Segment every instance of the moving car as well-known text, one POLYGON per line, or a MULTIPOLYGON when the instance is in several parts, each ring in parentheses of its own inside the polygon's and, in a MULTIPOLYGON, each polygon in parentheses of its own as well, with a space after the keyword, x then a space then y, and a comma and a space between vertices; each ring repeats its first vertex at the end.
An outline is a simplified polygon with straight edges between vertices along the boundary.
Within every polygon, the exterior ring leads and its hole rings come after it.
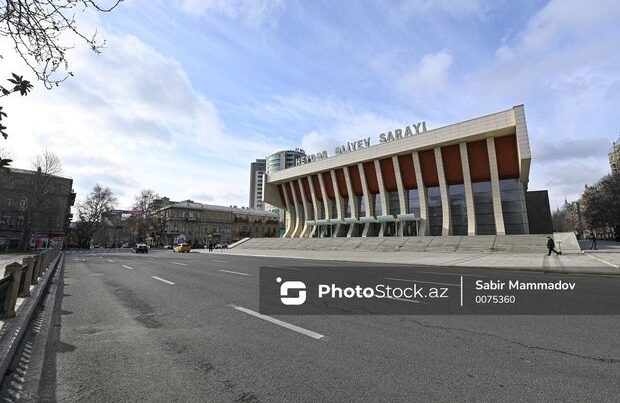
POLYGON ((189 253, 191 249, 190 245, 187 243, 180 243, 182 244, 178 244, 173 248, 174 252, 183 253, 189 253))
POLYGON ((148 246, 145 244, 136 244, 135 251, 135 253, 148 253, 148 246))

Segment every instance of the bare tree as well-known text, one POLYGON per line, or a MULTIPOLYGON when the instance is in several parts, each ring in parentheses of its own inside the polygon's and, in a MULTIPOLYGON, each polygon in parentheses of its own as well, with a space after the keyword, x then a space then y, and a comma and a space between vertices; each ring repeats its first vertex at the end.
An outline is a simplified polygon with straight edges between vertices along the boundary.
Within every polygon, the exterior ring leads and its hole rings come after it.
POLYGON ((31 165, 35 171, 34 175, 30 178, 30 183, 28 195, 27 205, 24 211, 24 231, 22 235, 22 249, 27 249, 33 234, 38 230, 43 218, 50 213, 50 209, 55 208, 50 203, 52 194, 57 190, 57 176, 62 174, 62 164, 60 158, 47 149, 43 154, 36 156, 31 165))
POLYGON ((105 214, 112 210, 117 200, 110 188, 96 184, 86 199, 77 205, 78 222, 76 230, 79 246, 84 247, 88 246, 96 232, 101 229, 104 223, 104 218, 105 214))
POLYGON ((69 64, 65 53, 73 46, 66 43, 70 36, 82 40, 97 54, 104 45, 106 41, 99 41, 96 36, 96 32, 92 34, 86 34, 79 30, 75 18, 76 11, 83 11, 91 7, 100 12, 110 12, 124 0, 115 0, 103 1, 107 5, 101 5, 102 1, 86 0, 5 0, 0 7, 0 35, 11 39, 15 51, 34 73, 37 79, 43 82, 47 89, 65 80, 72 73, 68 70, 69 64), (55 75, 60 67, 66 72, 59 76, 55 75), (73 34, 68 37, 66 33, 73 34))
POLYGON ((142 189, 139 194, 135 198, 133 208, 140 211, 144 218, 148 218, 152 212, 154 205, 155 200, 159 199, 159 195, 150 189, 142 189))
MULTIPOLYGON (((99 53, 106 42, 97 40, 96 33, 86 34, 79 29, 75 17, 76 11, 84 11, 89 8, 102 12, 110 12, 125 0, 107 0, 102 1, 88 0, 6 0, 0 3, 0 36, 11 39, 14 51, 19 55, 34 74, 37 80, 41 81, 49 90, 74 74, 70 71, 66 52, 73 47, 66 42, 76 38, 87 44, 93 52, 99 53)), ((0 86, 0 98, 17 92, 24 96, 34 87, 20 75, 13 73, 8 80, 11 86, 0 86)), ((0 158, 0 169, 8 167, 11 159, 0 158)), ((6 131, 7 127, 0 123, 0 133, 5 139, 9 136, 6 131)), ((7 116, 0 105, 0 121, 7 116)))

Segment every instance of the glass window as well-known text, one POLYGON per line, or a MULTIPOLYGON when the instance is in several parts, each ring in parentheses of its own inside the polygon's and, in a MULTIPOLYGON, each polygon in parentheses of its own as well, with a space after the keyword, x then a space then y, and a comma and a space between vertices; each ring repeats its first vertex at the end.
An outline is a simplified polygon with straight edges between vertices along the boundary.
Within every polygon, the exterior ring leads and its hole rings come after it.
POLYGON ((500 180, 500 193, 502 208, 504 222, 506 234, 525 234, 529 233, 529 226, 527 218, 527 212, 524 194, 521 182, 517 179, 508 179, 504 180, 500 180))
POLYGON ((474 205, 476 221, 476 235, 495 235, 496 233, 492 200, 491 189, 491 182, 477 182, 472 184, 474 201, 474 205))
POLYGON ((420 206, 418 189, 411 189, 406 191, 407 213, 410 214, 415 214, 416 217, 420 217, 420 206))
POLYGON ((389 210, 389 214, 393 215, 395 218, 399 213, 400 215, 400 206, 398 192, 389 192, 387 196, 388 200, 389 210))
POLYGON ((449 192, 450 212, 451 216, 452 232, 453 235, 467 235, 467 210, 465 198, 464 184, 458 184, 456 185, 450 185, 448 190, 449 192))
POLYGON ((442 236, 442 222, 443 214, 442 209, 440 187, 428 187, 427 190, 428 220, 430 232, 430 236, 442 236))

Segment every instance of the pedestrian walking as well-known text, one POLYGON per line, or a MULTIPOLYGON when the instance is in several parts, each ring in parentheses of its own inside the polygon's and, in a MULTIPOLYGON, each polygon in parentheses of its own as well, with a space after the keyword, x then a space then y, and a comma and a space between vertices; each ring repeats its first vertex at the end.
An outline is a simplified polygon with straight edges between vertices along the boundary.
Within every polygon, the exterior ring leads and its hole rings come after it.
POLYGON ((213 243, 211 242, 209 242, 208 247, 208 249, 210 253, 213 252, 213 243))
POLYGON ((549 251, 548 254, 549 257, 553 251, 554 253, 555 251, 556 255, 560 255, 562 253, 555 250, 555 243, 552 237, 550 236, 548 236, 547 247, 549 251))
POLYGON ((591 238, 591 243, 590 250, 597 250, 597 238, 594 232, 592 232, 591 235, 590 240, 591 238))

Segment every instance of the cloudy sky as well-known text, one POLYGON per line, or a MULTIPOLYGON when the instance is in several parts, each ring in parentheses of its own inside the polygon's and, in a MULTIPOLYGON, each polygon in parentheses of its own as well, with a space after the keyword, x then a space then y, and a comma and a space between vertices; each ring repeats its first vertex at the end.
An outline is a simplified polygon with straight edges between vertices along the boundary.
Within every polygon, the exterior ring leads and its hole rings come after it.
MULTIPOLYGON (((140 188, 150 188, 175 200, 190 199, 207 203, 248 205, 249 163, 279 149, 301 147, 310 152, 326 151, 347 140, 369 137, 376 143, 378 133, 426 119, 429 129, 525 104, 533 158, 530 189, 549 189, 553 208, 565 199, 575 199, 584 187, 608 172, 607 153, 620 128, 620 2, 616 0, 491 1, 463 0, 345 0, 341 1, 219 0, 127 0, 111 14, 77 16, 83 30, 107 39, 106 48, 97 56, 76 41, 68 56, 74 77, 51 91, 38 84, 29 97, 12 96, 2 100, 11 137, 0 145, 12 153, 15 167, 29 167, 32 157, 48 148, 62 158, 65 175, 72 177, 80 200, 96 182, 111 187, 119 199, 119 207, 129 207, 140 188)), ((14 71, 30 75, 6 47, 1 47, 3 77, 14 71)))

